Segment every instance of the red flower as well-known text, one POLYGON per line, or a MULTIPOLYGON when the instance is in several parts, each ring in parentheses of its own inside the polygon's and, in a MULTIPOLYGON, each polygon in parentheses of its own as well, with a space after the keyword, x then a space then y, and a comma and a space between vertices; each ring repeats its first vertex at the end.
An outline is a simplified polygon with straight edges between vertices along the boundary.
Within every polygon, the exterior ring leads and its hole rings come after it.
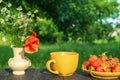
POLYGON ((30 54, 34 54, 33 53, 38 51, 39 44, 39 40, 36 36, 36 33, 32 31, 31 30, 32 34, 32 35, 27 38, 25 42, 24 47, 25 52, 26 52, 30 54))

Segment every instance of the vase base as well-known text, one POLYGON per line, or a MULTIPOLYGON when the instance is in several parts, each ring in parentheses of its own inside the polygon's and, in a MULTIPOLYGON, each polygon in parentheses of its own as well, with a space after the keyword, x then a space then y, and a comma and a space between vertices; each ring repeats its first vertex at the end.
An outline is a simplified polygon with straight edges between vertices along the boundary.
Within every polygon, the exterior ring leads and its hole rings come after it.
POLYGON ((13 71, 13 74, 16 75, 24 75, 25 73, 25 71, 13 71))

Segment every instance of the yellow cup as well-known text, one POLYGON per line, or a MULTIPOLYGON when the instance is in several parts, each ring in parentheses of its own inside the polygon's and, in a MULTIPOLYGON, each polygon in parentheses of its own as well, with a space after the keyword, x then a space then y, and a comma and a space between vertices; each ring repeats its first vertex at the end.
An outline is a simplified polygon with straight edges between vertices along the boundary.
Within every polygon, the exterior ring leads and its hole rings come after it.
POLYGON ((76 70, 78 65, 79 54, 75 52, 52 52, 51 54, 50 52, 50 57, 51 59, 47 61, 46 66, 48 70, 52 73, 57 74, 63 76, 69 76, 73 74, 76 70))

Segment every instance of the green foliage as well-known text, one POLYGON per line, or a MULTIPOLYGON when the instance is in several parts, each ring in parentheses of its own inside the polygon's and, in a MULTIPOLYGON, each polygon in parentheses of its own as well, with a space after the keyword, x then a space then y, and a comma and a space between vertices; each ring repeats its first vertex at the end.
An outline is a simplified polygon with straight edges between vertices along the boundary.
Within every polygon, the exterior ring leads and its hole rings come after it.
POLYGON ((52 19, 41 18, 40 21, 41 22, 36 23, 36 26, 34 27, 34 31, 36 31, 38 35, 39 38, 41 38, 41 41, 45 42, 49 41, 47 42, 57 42, 61 41, 63 36, 62 32, 59 32, 56 25, 53 23, 52 19))
POLYGON ((120 28, 120 23, 116 25, 116 28, 120 28))
POLYGON ((117 8, 119 5, 116 0, 112 0, 108 1, 104 0, 79 0, 73 1, 75 0, 69 0, 65 1, 61 0, 57 1, 53 0, 49 1, 44 0, 40 1, 40 6, 46 11, 47 11, 50 16, 54 18, 52 19, 57 23, 59 27, 58 28, 59 31, 63 31, 63 32, 65 36, 65 40, 69 40, 69 38, 73 39, 77 39, 78 37, 79 36, 83 42, 90 42, 98 38, 104 38, 108 36, 108 33, 104 32, 107 30, 109 32, 111 31, 112 27, 112 26, 105 21, 106 18, 113 17, 113 18, 117 17, 119 13, 119 9, 117 8), (97 23, 101 24, 98 26, 93 24, 97 24, 97 23), (96 31, 94 31, 96 27, 98 27, 96 31), (90 29, 91 27, 92 25, 92 29, 90 29), (98 33, 95 32, 99 31, 98 32, 98 33), (107 27, 108 29, 105 28, 107 27))
MULTIPOLYGON (((95 41, 93 40, 105 39, 103 38, 109 39, 108 36, 109 32, 113 31, 112 30, 112 26, 105 20, 110 17, 115 18, 119 15, 119 7, 118 9, 119 3, 118 5, 117 0, 65 0, 57 0, 59 1, 53 0, 31 0, 33 1, 27 0, 19 0, 13 1, 15 0, 9 0, 11 1, 16 5, 22 5, 24 9, 24 12, 28 12, 26 11, 31 10, 39 9, 40 13, 38 15, 42 18, 48 20, 50 19, 52 23, 50 24, 49 25, 53 25, 51 24, 54 23, 58 32, 58 33, 63 34, 56 40, 60 39, 59 41, 64 40, 68 41, 69 40, 75 40, 79 41, 83 43, 91 43, 95 41)), ((41 32, 43 26, 40 30, 40 26, 39 27, 34 29, 39 29, 38 32, 38 33, 42 32, 42 38, 43 38, 49 41, 51 39, 52 42, 56 41, 52 39, 56 38, 53 36, 57 33, 54 34, 51 34, 50 32, 50 36, 49 33, 50 31, 51 33, 51 29, 45 28, 49 30, 41 32), (48 36, 47 34, 48 32, 48 36)), ((42 22, 37 25, 44 25, 43 24, 43 22, 42 22)), ((46 22, 47 25, 44 26, 49 26, 46 22)), ((54 27, 53 31, 55 29, 54 27)))
POLYGON ((115 42, 118 42, 119 44, 120 40, 120 35, 115 37, 115 42))
POLYGON ((11 36, 7 35, 3 34, 5 33, 0 32, 0 45, 1 45, 5 46, 9 44, 9 43, 6 38, 8 38, 11 36))
MULTIPOLYGON (((7 3, 3 1, 0 3, 1 4, 0 7, 1 8, 0 15, 0 32, 4 34, 4 35, 8 34, 6 35, 10 35, 11 36, 6 38, 8 39, 6 39, 10 44, 12 47, 22 47, 27 36, 28 36, 29 30, 30 30, 33 28, 28 26, 28 25, 34 22, 36 22, 36 19, 33 19, 37 17, 33 15, 35 14, 39 11, 37 10, 33 12, 30 11, 26 13, 23 12, 23 8, 20 6, 16 8, 11 7, 14 6, 10 3, 7 3)), ((4 36, 5 39, 6 36, 4 36)))

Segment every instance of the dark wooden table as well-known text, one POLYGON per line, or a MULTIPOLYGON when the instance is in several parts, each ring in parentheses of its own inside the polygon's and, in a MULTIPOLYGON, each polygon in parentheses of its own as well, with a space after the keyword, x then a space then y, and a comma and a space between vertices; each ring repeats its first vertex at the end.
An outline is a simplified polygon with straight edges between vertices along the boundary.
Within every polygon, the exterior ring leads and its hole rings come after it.
MULTIPOLYGON (((12 74, 12 70, 10 69, 0 69, 0 80, 102 80, 104 79, 99 79, 91 77, 90 75, 80 70, 77 70, 72 76, 68 76, 64 77, 56 75, 51 73, 45 69, 39 70, 41 69, 27 69, 25 75, 21 75, 17 76, 19 75, 14 75, 12 74)), ((118 79, 110 79, 113 80, 120 80, 120 78, 116 78, 118 79)))

